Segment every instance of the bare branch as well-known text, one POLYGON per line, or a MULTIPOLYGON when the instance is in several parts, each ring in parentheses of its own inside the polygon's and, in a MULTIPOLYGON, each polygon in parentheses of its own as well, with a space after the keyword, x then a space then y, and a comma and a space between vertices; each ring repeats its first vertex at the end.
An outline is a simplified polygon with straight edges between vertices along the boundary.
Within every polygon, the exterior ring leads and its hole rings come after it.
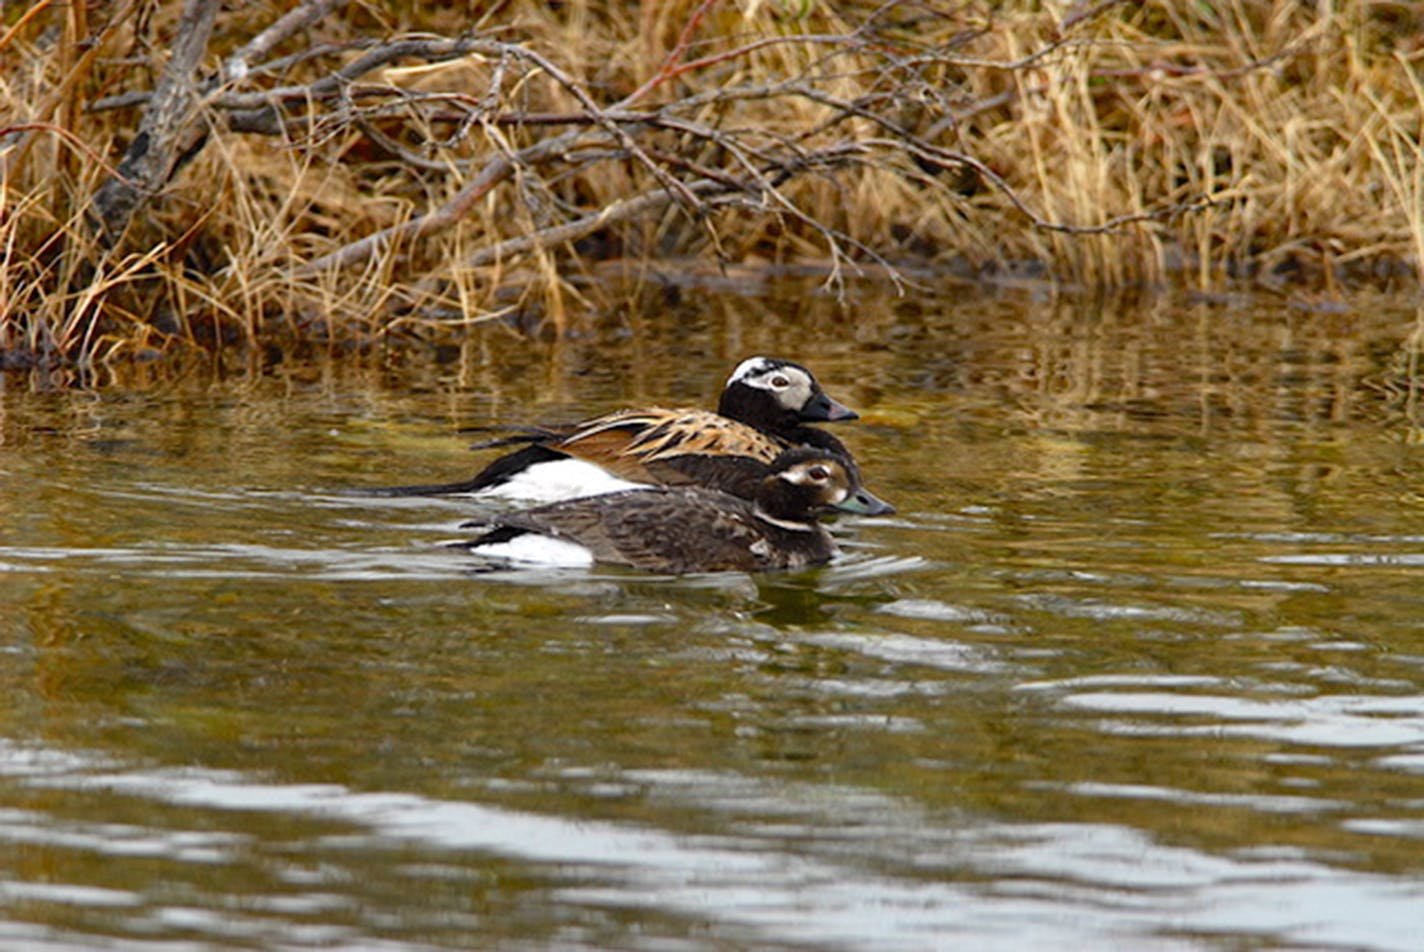
POLYGON ((96 223, 111 247, 125 231, 135 211, 167 182, 185 155, 195 148, 205 132, 197 113, 199 104, 196 71, 210 37, 221 0, 187 0, 179 23, 171 57, 146 110, 138 132, 116 173, 97 190, 92 201, 96 223))
MULTIPOLYGON (((528 252, 578 240, 618 222, 638 218, 672 204, 676 198, 664 189, 656 189, 631 198, 617 201, 581 218, 528 235, 512 238, 481 249, 465 259, 462 263, 467 268, 479 268, 528 252)), ((710 180, 696 180, 683 184, 687 191, 696 196, 714 194, 728 188, 724 182, 710 180)))
POLYGON ((348 4, 351 0, 309 0, 280 18, 235 52, 223 63, 223 78, 228 81, 239 81, 247 75, 252 61, 265 57, 278 45, 296 33, 317 23, 333 11, 348 4))
POLYGON ((334 268, 343 268, 366 260, 378 252, 400 242, 436 233, 451 226, 463 217, 469 208, 496 186, 512 175, 518 164, 537 164, 557 156, 576 142, 583 131, 575 131, 539 143, 519 152, 515 157, 496 155, 489 160, 479 174, 472 179, 451 199, 437 209, 403 224, 382 230, 295 269, 294 275, 307 275, 334 268))

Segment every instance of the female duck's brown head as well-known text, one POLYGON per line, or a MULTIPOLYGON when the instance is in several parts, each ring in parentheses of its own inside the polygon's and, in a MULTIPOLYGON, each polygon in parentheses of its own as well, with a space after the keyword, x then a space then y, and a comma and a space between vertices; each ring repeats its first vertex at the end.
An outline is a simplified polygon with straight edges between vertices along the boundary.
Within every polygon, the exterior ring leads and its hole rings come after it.
POLYGON ((780 525, 813 523, 818 516, 835 510, 866 515, 893 514, 894 508, 869 492, 860 484, 856 467, 844 457, 818 448, 796 447, 785 451, 778 456, 758 488, 755 501, 759 514, 780 525))

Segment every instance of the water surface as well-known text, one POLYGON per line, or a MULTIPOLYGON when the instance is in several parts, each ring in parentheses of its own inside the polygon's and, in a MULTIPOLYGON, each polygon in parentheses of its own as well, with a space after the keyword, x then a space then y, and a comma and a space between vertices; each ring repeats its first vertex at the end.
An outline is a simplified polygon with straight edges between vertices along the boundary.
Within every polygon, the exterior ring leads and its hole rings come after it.
POLYGON ((1017 292, 898 298, 864 289, 851 299, 688 296, 659 316, 596 315, 557 346, 486 328, 464 351, 343 364, 293 363, 221 381, 206 373, 86 391, 49 391, 10 377, 0 399, 0 945, 46 948, 835 948, 1418 948, 1424 911, 1424 456, 1415 390, 1416 313, 1380 299, 1339 314, 1232 300, 1107 306, 1017 292), (467 555, 440 547, 480 505, 464 499, 352 499, 340 488, 461 478, 479 463, 459 425, 572 418, 638 402, 711 405, 728 370, 752 352, 798 356, 866 420, 843 427, 875 492, 900 506, 895 517, 838 521, 845 558, 807 573, 664 578, 619 570, 482 573, 467 555))

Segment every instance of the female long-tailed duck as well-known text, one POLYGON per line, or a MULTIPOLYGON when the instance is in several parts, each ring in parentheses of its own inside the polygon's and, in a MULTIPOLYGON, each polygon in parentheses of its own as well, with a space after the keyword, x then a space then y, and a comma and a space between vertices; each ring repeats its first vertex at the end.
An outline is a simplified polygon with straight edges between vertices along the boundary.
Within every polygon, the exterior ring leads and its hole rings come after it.
POLYGON ((649 487, 567 500, 527 510, 502 514, 480 524, 485 530, 481 536, 460 545, 489 558, 544 565, 585 566, 600 561, 670 574, 793 569, 826 562, 838 552, 836 544, 818 517, 833 510, 873 515, 894 511, 861 488, 853 467, 843 456, 816 448, 800 447, 782 451, 761 477, 752 500, 701 487, 649 487))

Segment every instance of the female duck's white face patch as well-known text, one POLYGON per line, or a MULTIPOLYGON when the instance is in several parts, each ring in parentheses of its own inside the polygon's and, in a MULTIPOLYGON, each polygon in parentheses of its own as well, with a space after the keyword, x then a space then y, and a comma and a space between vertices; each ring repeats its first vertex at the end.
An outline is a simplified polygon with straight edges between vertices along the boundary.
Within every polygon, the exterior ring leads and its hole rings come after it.
POLYGON ((743 361, 735 370, 726 384, 740 383, 751 388, 769 392, 780 406, 786 409, 800 411, 814 396, 814 383, 808 372, 797 366, 779 363, 763 357, 756 357, 743 361))
POLYGON ((798 464, 779 474, 780 478, 793 485, 818 487, 821 491, 820 498, 825 504, 834 506, 848 497, 850 479, 844 468, 838 464, 830 461, 813 460, 798 464))

